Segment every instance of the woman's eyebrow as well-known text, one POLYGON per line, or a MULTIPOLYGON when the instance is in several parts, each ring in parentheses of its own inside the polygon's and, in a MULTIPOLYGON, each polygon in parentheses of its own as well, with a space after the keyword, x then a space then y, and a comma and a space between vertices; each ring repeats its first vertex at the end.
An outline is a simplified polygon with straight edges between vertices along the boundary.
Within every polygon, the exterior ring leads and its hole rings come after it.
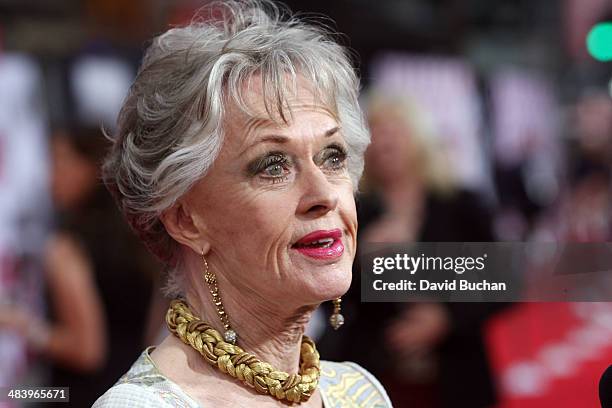
POLYGON ((324 136, 327 137, 333 136, 336 133, 340 130, 340 126, 337 126, 325 132, 324 136))
POLYGON ((239 157, 242 156, 247 152, 258 145, 262 143, 270 143, 283 144, 289 142, 289 137, 282 135, 277 135, 271 134, 273 135, 266 135, 257 139, 243 150, 240 152, 239 157))
MULTIPOLYGON (((282 135, 274 134, 268 134, 270 135, 265 135, 259 138, 241 152, 238 156, 241 156, 248 151, 254 147, 262 143, 270 143, 283 144, 289 142, 290 138, 286 136, 282 135)), ((323 135, 325 138, 330 137, 337 133, 340 129, 340 126, 336 126, 324 132, 323 135)))

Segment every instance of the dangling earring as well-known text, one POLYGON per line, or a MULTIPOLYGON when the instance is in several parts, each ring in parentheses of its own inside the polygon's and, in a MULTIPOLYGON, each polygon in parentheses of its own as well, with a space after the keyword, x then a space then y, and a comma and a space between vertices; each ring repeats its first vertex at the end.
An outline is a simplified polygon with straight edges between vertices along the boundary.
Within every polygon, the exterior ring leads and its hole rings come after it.
POLYGON ((344 316, 340 313, 341 309, 341 299, 339 296, 339 298, 332 300, 334 308, 332 315, 330 317, 329 321, 332 327, 336 330, 341 327, 344 323, 344 316))
POLYGON ((231 327, 227 313, 226 313, 221 299, 215 274, 209 270, 208 264, 204 255, 204 251, 202 249, 202 257, 204 265, 204 279, 208 286, 212 296, 214 305, 216 306, 217 312, 224 328, 224 332, 223 336, 225 341, 228 343, 235 344, 237 339, 237 334, 231 327))

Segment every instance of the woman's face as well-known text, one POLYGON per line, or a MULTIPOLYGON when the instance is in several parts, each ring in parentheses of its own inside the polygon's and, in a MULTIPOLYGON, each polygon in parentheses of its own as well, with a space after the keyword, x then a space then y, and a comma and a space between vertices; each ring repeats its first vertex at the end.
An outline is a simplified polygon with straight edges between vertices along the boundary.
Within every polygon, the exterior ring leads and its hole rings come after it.
POLYGON ((367 173, 378 180, 389 180, 404 179, 406 171, 409 171, 409 164, 414 156, 413 146, 410 131, 404 123, 393 115, 384 115, 379 113, 377 116, 370 118, 369 122, 372 138, 372 144, 367 148, 366 159, 366 169, 367 173))
POLYGON ((248 103, 257 114, 257 118, 249 118, 234 107, 227 112, 226 135, 220 154, 206 176, 196 184, 186 198, 196 213, 200 230, 210 249, 206 256, 211 269, 225 278, 242 293, 286 306, 311 305, 343 295, 350 285, 352 264, 355 255, 357 224, 352 182, 347 169, 347 151, 342 129, 332 112, 316 101, 307 87, 300 87, 296 96, 288 101, 292 111, 288 125, 278 125, 269 119, 260 93, 250 91, 248 103))

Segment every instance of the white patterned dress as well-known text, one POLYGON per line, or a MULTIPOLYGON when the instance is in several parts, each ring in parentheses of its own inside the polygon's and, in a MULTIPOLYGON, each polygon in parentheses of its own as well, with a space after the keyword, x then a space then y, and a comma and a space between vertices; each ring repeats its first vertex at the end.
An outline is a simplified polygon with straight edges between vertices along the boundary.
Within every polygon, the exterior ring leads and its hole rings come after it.
MULTIPOLYGON (((155 365, 149 354, 153 348, 149 347, 141 355, 126 374, 112 387, 94 403, 93 408, 117 408, 121 407, 148 408, 166 408, 170 407, 189 408, 204 408, 188 395, 176 384, 163 375, 155 365)), ((382 385, 367 371, 358 365, 350 362, 337 363, 326 361, 321 361, 321 375, 319 386, 325 408, 384 408, 393 407, 382 385)))

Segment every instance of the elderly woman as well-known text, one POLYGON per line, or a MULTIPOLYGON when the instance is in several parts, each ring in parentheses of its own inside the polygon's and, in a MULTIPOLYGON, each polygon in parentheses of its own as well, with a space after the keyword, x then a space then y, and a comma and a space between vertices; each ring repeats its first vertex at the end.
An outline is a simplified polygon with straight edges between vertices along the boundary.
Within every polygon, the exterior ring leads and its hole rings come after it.
MULTIPOLYGON (((356 247, 357 220, 353 195, 362 171, 364 151, 370 138, 357 102, 359 84, 345 51, 322 30, 284 16, 272 3, 256 1, 228 2, 211 5, 200 20, 186 27, 172 29, 154 40, 119 115, 117 138, 105 165, 105 178, 130 223, 154 253, 171 266, 167 291, 174 299, 165 318, 171 333, 159 346, 148 348, 118 383, 99 399, 93 407, 194 407, 281 406, 294 403, 316 407, 386 407, 391 405, 383 388, 373 376, 356 364, 320 361, 314 342, 304 335, 304 327, 318 304, 333 299, 335 307, 329 322, 337 328, 343 323, 339 297, 348 290, 356 247)), ((126 319, 130 311, 126 298, 126 319)))

